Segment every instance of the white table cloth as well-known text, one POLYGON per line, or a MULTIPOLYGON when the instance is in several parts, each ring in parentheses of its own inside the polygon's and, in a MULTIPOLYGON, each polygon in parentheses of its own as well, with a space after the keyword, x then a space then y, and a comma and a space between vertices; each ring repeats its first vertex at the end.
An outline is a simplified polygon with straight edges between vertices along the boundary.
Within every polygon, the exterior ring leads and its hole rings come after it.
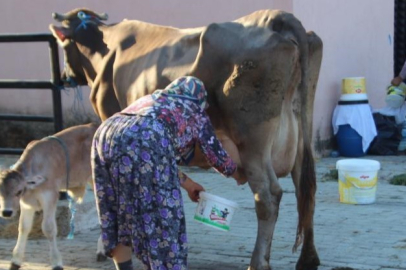
POLYGON ((375 123, 372 114, 372 107, 368 104, 350 104, 348 105, 337 105, 334 110, 332 120, 334 135, 336 135, 339 129, 339 126, 349 124, 362 138, 362 148, 365 153, 370 144, 373 140, 377 134, 375 123))

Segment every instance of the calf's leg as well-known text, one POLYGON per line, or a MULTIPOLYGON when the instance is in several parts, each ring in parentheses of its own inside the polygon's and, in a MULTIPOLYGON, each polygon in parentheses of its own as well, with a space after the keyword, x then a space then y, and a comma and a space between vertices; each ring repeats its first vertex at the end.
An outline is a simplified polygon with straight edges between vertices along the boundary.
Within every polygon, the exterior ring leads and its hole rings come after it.
POLYGON ((16 270, 20 268, 23 261, 27 240, 29 234, 32 228, 33 220, 35 212, 35 209, 29 207, 21 204, 21 210, 19 220, 18 233, 18 237, 16 245, 13 250, 13 254, 9 270, 16 270))
POLYGON ((58 193, 44 193, 41 203, 42 204, 43 212, 42 230, 49 242, 50 252, 51 265, 53 266, 53 270, 62 270, 63 268, 62 258, 57 246, 57 242, 56 238, 57 236, 57 232, 56 217, 55 219, 58 197, 58 193))

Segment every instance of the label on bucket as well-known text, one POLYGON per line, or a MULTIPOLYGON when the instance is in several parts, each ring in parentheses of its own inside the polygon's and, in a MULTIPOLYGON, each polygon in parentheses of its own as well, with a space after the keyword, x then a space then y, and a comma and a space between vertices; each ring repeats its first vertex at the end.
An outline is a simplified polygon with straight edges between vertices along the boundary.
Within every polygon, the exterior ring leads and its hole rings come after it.
POLYGON ((205 198, 201 196, 195 214, 194 219, 206 225, 225 231, 230 231, 230 222, 233 216, 234 208, 230 206, 205 198))
POLYGON ((377 178, 377 171, 362 172, 346 171, 339 171, 339 188, 340 202, 344 203, 355 204, 370 204, 375 201, 377 178))
POLYGON ((365 78, 363 77, 347 77, 349 78, 344 78, 342 81, 342 94, 357 94, 366 93, 365 84, 365 78))

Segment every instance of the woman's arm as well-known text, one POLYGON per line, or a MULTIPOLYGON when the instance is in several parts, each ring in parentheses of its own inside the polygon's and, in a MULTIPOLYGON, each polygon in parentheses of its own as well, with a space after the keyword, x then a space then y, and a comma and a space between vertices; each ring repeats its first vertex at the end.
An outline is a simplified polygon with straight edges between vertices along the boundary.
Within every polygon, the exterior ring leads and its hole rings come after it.
POLYGON ((205 190, 201 185, 195 182, 191 179, 185 174, 179 170, 179 172, 181 187, 185 189, 188 193, 189 198, 194 202, 198 202, 199 196, 199 192, 205 190))
POLYGON ((398 86, 406 77, 406 60, 398 76, 392 79, 391 84, 395 86, 398 86))
POLYGON ((223 147, 220 141, 215 134, 214 129, 208 117, 209 116, 203 116, 202 119, 203 121, 201 129, 199 130, 198 143, 202 152, 206 158, 207 162, 219 172, 224 175, 228 177, 232 175, 237 169, 237 165, 223 147))

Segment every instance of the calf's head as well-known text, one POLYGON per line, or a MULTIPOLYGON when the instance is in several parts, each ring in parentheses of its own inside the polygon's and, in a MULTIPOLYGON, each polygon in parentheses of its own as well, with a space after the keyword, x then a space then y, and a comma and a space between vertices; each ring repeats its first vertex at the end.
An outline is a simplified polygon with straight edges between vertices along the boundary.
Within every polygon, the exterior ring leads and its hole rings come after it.
POLYGON ((106 13, 99 14, 87 9, 74 9, 66 14, 53 13, 52 15, 55 20, 62 23, 62 26, 57 26, 52 24, 48 27, 58 42, 64 50, 65 66, 61 76, 65 86, 71 87, 78 85, 86 85, 88 84, 86 75, 83 68, 86 58, 79 49, 77 45, 87 47, 90 54, 92 51, 92 46, 94 46, 95 40, 94 35, 102 35, 97 27, 102 24, 101 21, 109 19, 106 13))
POLYGON ((19 200, 25 193, 29 189, 33 189, 45 181, 45 179, 43 176, 37 175, 28 179, 24 177, 21 173, 15 170, 7 170, 0 172, 0 217, 6 218, 10 218, 14 217, 17 212, 19 208, 19 200))

